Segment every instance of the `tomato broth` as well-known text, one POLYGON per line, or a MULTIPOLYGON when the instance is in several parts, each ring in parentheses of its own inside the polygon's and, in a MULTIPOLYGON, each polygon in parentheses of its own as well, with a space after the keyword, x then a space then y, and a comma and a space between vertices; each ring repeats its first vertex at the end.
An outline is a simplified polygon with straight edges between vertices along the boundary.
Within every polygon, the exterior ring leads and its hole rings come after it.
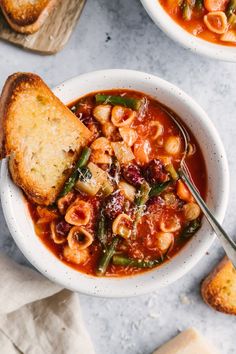
POLYGON ((202 39, 218 44, 228 46, 236 46, 236 16, 235 12, 236 6, 236 1, 232 0, 216 0, 207 0, 203 1, 199 0, 191 1, 186 0, 181 1, 171 0, 160 0, 161 5, 172 18, 176 22, 184 29, 193 35, 202 39))
MULTIPOLYGON (((77 160, 83 159, 84 166, 77 170, 76 183, 68 190, 66 185, 55 205, 48 207, 40 206, 28 201, 28 205, 34 224, 36 233, 47 247, 62 261, 81 272, 95 276, 119 277, 132 275, 152 269, 175 256, 194 235, 201 226, 201 212, 187 188, 178 176, 178 169, 184 150, 183 138, 178 128, 168 114, 173 114, 177 120, 184 122, 184 117, 179 118, 176 114, 153 98, 139 92, 128 90, 112 90, 86 95, 69 106, 72 111, 91 131, 93 136, 89 145, 81 153, 77 160)), ((206 168, 201 150, 193 134, 187 128, 190 138, 190 143, 186 162, 192 179, 204 199, 207 183, 206 168)))

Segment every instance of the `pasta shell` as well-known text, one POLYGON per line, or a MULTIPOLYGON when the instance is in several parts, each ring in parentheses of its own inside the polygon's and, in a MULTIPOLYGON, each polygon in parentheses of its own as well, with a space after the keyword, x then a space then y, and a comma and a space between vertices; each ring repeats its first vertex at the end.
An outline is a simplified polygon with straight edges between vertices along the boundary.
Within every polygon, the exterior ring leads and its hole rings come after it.
POLYGON ((54 210, 50 210, 45 207, 39 206, 37 206, 37 212, 39 216, 39 219, 37 220, 37 224, 42 224, 50 222, 58 218, 58 213, 54 210))
POLYGON ((174 241, 174 234, 170 232, 157 232, 155 236, 156 236, 156 244, 158 249, 163 253, 169 250, 172 245, 174 241))
POLYGON ((169 233, 175 232, 181 229, 181 224, 179 219, 175 214, 174 216, 163 219, 162 219, 160 223, 160 227, 161 231, 169 233))
POLYGON ((222 11, 217 11, 213 12, 210 12, 206 15, 204 17, 204 22, 208 29, 213 32, 218 34, 222 34, 226 32, 228 27, 227 18, 226 14, 222 11))
POLYGON ((180 153, 181 147, 181 140, 179 136, 171 136, 167 138, 164 144, 165 151, 169 154, 172 155, 178 155, 176 154, 180 153))
POLYGON ((87 231, 82 227, 77 226, 73 226, 75 227, 72 227, 68 235, 67 239, 69 247, 74 250, 79 250, 77 251, 83 250, 87 248, 92 244, 93 240, 93 236, 87 231))
POLYGON ((74 225, 79 226, 88 224, 89 220, 90 222, 91 214, 91 205, 88 203, 82 200, 78 200, 80 201, 75 201, 72 205, 67 211, 65 217, 66 222, 72 225, 74 225))
POLYGON ((128 108, 121 106, 114 106, 112 110, 111 119, 112 123, 117 127, 130 126, 131 124, 134 120, 136 116, 136 112, 128 108))
POLYGON ((114 125, 114 124, 110 122, 107 122, 103 124, 101 128, 102 129, 102 133, 108 138, 111 138, 115 133, 117 129, 114 125))
POLYGON ((68 246, 65 246, 63 251, 63 255, 66 260, 75 264, 84 264, 89 258, 89 254, 88 249, 80 250, 80 251, 72 249, 68 246))
POLYGON ((113 222, 112 226, 112 230, 115 235, 119 235, 122 237, 126 238, 126 239, 130 237, 132 231, 133 223, 132 218, 128 215, 124 213, 122 213, 117 216, 113 222))
POLYGON ((111 112, 111 105, 104 105, 103 104, 95 107, 93 111, 93 115, 96 119, 96 120, 102 124, 103 124, 109 121, 111 112))
POLYGON ((149 124, 149 125, 151 129, 151 139, 154 140, 155 140, 163 134, 164 130, 164 128, 162 124, 158 121, 151 121, 149 124))
POLYGON ((199 206, 198 205, 198 204, 192 202, 184 205, 183 210, 184 208, 184 215, 186 219, 186 220, 191 221, 197 219, 200 215, 201 211, 199 206))
POLYGON ((58 202, 57 203, 58 208, 61 214, 64 215, 66 212, 67 208, 68 208, 75 197, 75 194, 72 192, 67 193, 64 197, 59 198, 58 202))
POLYGON ((55 221, 52 221, 50 225, 51 234, 52 240, 53 238, 54 243, 58 244, 62 244, 66 242, 67 238, 67 237, 66 233, 65 235, 60 234, 57 232, 56 223, 55 221))

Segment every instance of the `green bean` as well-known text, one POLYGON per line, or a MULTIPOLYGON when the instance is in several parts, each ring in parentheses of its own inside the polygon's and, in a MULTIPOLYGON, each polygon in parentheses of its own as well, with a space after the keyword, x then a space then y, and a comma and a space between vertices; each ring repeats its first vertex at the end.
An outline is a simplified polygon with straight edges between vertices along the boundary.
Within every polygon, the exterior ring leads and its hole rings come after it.
POLYGON ((100 241, 103 246, 106 244, 107 240, 106 223, 105 216, 101 214, 98 224, 97 233, 97 237, 99 241, 100 241))
POLYGON ((196 9, 198 10, 202 10, 204 5, 203 2, 203 0, 196 0, 195 5, 196 9))
POLYGON ((136 231, 138 223, 141 218, 143 211, 142 205, 143 207, 149 199, 150 186, 145 180, 141 186, 138 195, 135 200, 135 205, 136 203, 137 208, 133 225, 133 239, 137 238, 136 237, 136 231))
POLYGON ((135 198, 135 203, 137 207, 135 218, 133 225, 133 238, 135 238, 135 235, 138 223, 142 215, 143 211, 142 205, 143 206, 144 206, 150 197, 157 196, 161 194, 172 182, 172 180, 162 183, 160 183, 151 187, 150 186, 146 181, 144 181, 140 188, 139 193, 136 199, 135 198))
POLYGON ((172 163, 171 163, 166 166, 165 167, 166 171, 170 173, 169 174, 171 175, 171 177, 174 181, 178 180, 179 177, 177 172, 174 167, 172 163))
POLYGON ((185 0, 183 3, 182 7, 182 11, 183 19, 187 21, 191 20, 192 14, 192 9, 187 0, 185 0))
POLYGON ((89 158, 91 154, 91 149, 89 147, 85 147, 82 151, 81 155, 76 165, 76 169, 82 168, 83 167, 87 165, 89 158))
POLYGON ((231 27, 236 25, 236 14, 231 14, 233 15, 230 15, 229 19, 228 17, 228 22, 231 27))
POLYGON ((114 237, 109 247, 105 250, 102 251, 104 252, 100 260, 96 271, 96 275, 99 276, 103 276, 106 272, 108 266, 115 252, 117 246, 119 242, 119 238, 118 237, 114 237))
POLYGON ((145 260, 130 258, 125 256, 119 255, 114 255, 112 259, 112 263, 115 265, 127 267, 127 266, 139 268, 151 268, 161 263, 162 261, 161 259, 151 260, 145 260))
POLYGON ((152 187, 149 193, 149 197, 157 196, 161 194, 172 182, 172 180, 167 181, 162 183, 157 184, 153 186, 152 187))
POLYGON ((74 171, 65 184, 59 196, 60 197, 62 197, 69 193, 71 191, 80 175, 80 169, 86 166, 88 162, 91 153, 91 149, 87 147, 85 147, 82 151, 82 152, 78 161, 75 167, 74 171))
POLYGON ((225 12, 227 17, 229 18, 233 13, 234 15, 234 13, 236 9, 236 0, 230 0, 230 1, 225 12))
POLYGON ((201 226, 201 221, 199 219, 195 219, 195 220, 189 222, 185 227, 180 235, 180 238, 188 238, 194 234, 201 226))
POLYGON ((140 206, 144 205, 147 201, 149 197, 150 188, 149 184, 145 181, 144 181, 141 186, 140 189, 138 196, 135 201, 135 204, 138 206, 140 206))
POLYGON ((96 103, 102 104, 100 103, 102 103, 114 105, 121 105, 135 110, 139 110, 141 106, 143 101, 141 99, 137 99, 124 96, 115 96, 103 94, 97 94, 95 95, 96 103))

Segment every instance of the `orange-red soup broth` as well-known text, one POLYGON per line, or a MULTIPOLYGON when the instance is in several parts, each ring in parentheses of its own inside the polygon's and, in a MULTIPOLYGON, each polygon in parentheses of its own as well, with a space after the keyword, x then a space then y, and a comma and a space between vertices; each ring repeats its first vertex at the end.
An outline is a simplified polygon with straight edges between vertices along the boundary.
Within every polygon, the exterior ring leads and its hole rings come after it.
POLYGON ((232 46, 236 45, 236 0, 164 0, 160 0, 161 5, 172 18, 175 21, 184 29, 195 36, 214 43, 223 45, 232 46))
MULTIPOLYGON (((28 202, 36 233, 47 247, 63 262, 79 271, 90 275, 119 277, 131 275, 146 271, 172 258, 180 251, 201 225, 201 215, 200 210, 184 183, 179 180, 177 172, 184 152, 184 141, 179 129, 171 119, 170 114, 179 120, 176 114, 152 98, 142 93, 126 90, 114 90, 101 93, 112 97, 119 96, 118 104, 108 98, 101 103, 96 103, 95 92, 81 98, 70 106, 71 111, 93 132, 93 138, 88 147, 89 158, 84 167, 78 170, 77 181, 71 191, 58 199, 54 206, 47 208, 28 202), (129 107, 125 107, 126 102, 129 107)), ((206 190, 206 169, 201 150, 193 134, 188 130, 190 141, 189 149, 186 161, 192 180, 204 198, 206 190)))

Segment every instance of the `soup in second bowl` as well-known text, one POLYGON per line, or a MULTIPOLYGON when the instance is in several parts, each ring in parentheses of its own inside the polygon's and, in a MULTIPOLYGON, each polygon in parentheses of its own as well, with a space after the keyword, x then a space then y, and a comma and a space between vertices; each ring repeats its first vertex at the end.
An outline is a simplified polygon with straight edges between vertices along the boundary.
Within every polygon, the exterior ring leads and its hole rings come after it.
POLYGON ((236 45, 236 0, 162 0, 159 1, 168 14, 183 28, 193 35, 214 43, 223 45, 234 46, 236 45))

